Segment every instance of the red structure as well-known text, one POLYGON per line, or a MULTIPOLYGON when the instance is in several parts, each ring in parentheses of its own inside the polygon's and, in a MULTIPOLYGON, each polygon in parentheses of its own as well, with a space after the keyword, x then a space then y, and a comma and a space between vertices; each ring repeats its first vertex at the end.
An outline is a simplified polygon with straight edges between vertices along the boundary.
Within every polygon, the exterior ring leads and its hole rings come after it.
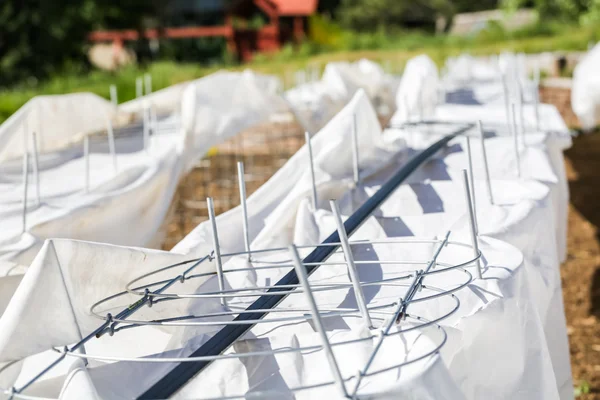
MULTIPOLYGON (((316 12, 318 0, 237 0, 225 12, 225 24, 221 26, 209 26, 166 28, 160 30, 154 29, 146 30, 143 35, 146 39, 167 38, 173 39, 182 38, 209 37, 226 37, 229 49, 237 54, 240 60, 249 61, 255 52, 267 52, 279 50, 283 44, 290 41, 299 42, 305 37, 307 25, 307 17, 316 12), (252 26, 257 19, 262 22, 260 27, 252 26)), ((119 31, 95 31, 90 33, 88 39, 93 42, 112 42, 114 47, 122 47, 125 41, 139 40, 140 32, 133 30, 123 30, 119 31)))

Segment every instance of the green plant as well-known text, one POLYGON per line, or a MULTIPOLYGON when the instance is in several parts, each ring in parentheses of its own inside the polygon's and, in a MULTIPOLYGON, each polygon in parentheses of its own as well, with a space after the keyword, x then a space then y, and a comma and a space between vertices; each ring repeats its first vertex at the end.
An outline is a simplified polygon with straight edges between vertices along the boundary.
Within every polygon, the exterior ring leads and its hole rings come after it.
POLYGON ((574 395, 575 397, 579 397, 584 394, 589 394, 590 392, 590 387, 589 383, 585 380, 581 380, 578 386, 574 388, 574 395))

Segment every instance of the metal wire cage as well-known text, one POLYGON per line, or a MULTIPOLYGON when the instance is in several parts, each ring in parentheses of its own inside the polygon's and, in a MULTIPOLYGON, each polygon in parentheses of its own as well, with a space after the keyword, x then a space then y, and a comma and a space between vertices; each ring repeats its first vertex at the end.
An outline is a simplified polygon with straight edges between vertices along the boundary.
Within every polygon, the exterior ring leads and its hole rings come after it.
MULTIPOLYGON (((141 276, 128 283, 124 291, 101 300, 93 305, 90 310, 101 322, 99 328, 79 343, 63 348, 54 348, 59 362, 68 357, 98 362, 175 363, 214 362, 255 357, 276 357, 285 353, 310 354, 323 351, 329 363, 331 377, 288 389, 292 392, 310 390, 333 385, 346 397, 360 395, 361 381, 412 364, 436 354, 446 341, 446 333, 440 323, 457 311, 460 304, 455 292, 469 284, 473 276, 469 270, 475 266, 480 256, 466 257, 463 262, 451 264, 439 260, 441 253, 473 248, 467 244, 451 240, 449 231, 443 239, 420 239, 410 238, 373 241, 349 241, 343 233, 341 242, 218 255, 214 253, 201 258, 167 266, 141 276), (118 340, 120 331, 150 326, 189 328, 221 328, 232 325, 258 326, 255 336, 261 337, 261 331, 278 330, 289 324, 308 324, 320 338, 319 343, 292 348, 283 347, 254 351, 244 351, 238 346, 222 354, 211 356, 165 357, 158 349, 155 356, 135 357, 123 355, 87 354, 84 350, 85 342, 107 334, 118 340), (434 339, 431 346, 405 358, 399 357, 397 363, 377 363, 378 353, 390 338, 407 336, 416 331, 425 332, 434 339), (219 311, 179 315, 156 319, 131 318, 141 307, 155 307, 160 304, 187 301, 219 302, 219 311), (343 375, 335 357, 333 349, 349 348, 362 342, 372 345, 372 353, 362 369, 352 376, 343 375), (403 248, 419 246, 433 250, 430 259, 403 259, 373 260, 365 259, 351 249, 366 246, 376 252, 383 248, 402 256, 403 248), (299 283, 285 285, 261 284, 232 287, 229 283, 240 279, 231 278, 237 274, 258 274, 257 282, 265 281, 259 275, 281 276, 293 270, 297 274, 299 283), (327 322, 340 317, 351 327, 365 326, 368 334, 341 340, 327 336, 327 322), (418 304, 443 298, 447 304, 446 311, 432 318, 421 316, 417 311, 418 304), (338 248, 326 262, 304 263, 299 254, 324 247, 338 248), (274 309, 248 309, 252 302, 266 296, 288 296, 274 309), (387 274, 375 280, 358 280, 357 268, 367 269, 376 265, 385 267, 387 274), (353 296, 356 306, 330 305, 332 300, 320 302, 333 292, 340 292, 341 298, 353 296), (131 294, 139 299, 113 316, 111 303, 131 294), (365 302, 365 291, 381 290, 394 291, 397 297, 385 296, 377 301, 365 302), (444 279, 453 283, 445 287, 427 284, 432 275, 453 275, 455 279, 444 279), (318 265, 321 278, 310 283, 306 269, 318 265), (199 282, 199 290, 190 292, 181 291, 181 283, 191 281, 199 282), (226 268, 235 258, 249 260, 248 266, 243 268, 226 268), (211 281, 218 280, 220 288, 214 291, 211 281), (253 317, 260 312, 269 313, 263 318, 253 317), (166 273, 172 278, 154 280, 166 273), (243 320, 236 319, 243 314, 252 316, 243 320), (225 267, 218 267, 224 261, 225 267)), ((53 363, 23 386, 4 391, 14 398, 30 398, 24 391, 57 364, 53 363)), ((244 398, 245 392, 234 397, 244 398)))
MULTIPOLYGON (((91 305, 90 311, 99 321, 98 327, 74 345, 52 349, 58 356, 19 387, 5 388, 4 393, 13 398, 32 398, 26 391, 68 357, 95 363, 89 368, 115 362, 166 364, 173 367, 164 377, 152 384, 139 398, 167 398, 207 367, 232 360, 247 360, 253 357, 277 357, 292 353, 303 357, 313 354, 324 356, 329 369, 323 375, 287 388, 290 393, 333 388, 342 396, 354 398, 362 394, 364 383, 390 372, 416 364, 435 355, 446 341, 446 335, 441 322, 453 315, 461 305, 455 292, 472 282, 472 269, 481 277, 480 254, 477 244, 467 176, 464 172, 465 191, 471 222, 471 245, 450 239, 450 231, 442 238, 400 238, 352 241, 348 239, 364 221, 414 169, 451 140, 458 132, 442 139, 412 159, 344 223, 335 200, 329 203, 337 229, 323 243, 285 248, 251 249, 247 240, 245 251, 221 254, 212 198, 206 200, 212 231, 213 252, 200 258, 165 266, 133 279, 120 291, 91 305), (190 338, 205 335, 177 357, 170 357, 159 347, 151 354, 136 356, 87 353, 86 346, 90 341, 108 335, 118 340, 119 332, 142 329, 146 327, 187 330, 190 338), (305 343, 302 339, 297 345, 255 350, 241 344, 249 337, 271 337, 294 332, 285 330, 290 326, 319 338, 305 343), (424 334, 431 339, 429 346, 417 346, 417 351, 407 351, 404 357, 381 360, 388 343, 399 337, 405 342, 415 333, 424 334), (350 372, 336 360, 336 350, 362 344, 369 345, 369 355, 357 369, 350 372), (328 334, 331 320, 343 320, 342 336, 328 334), (359 271, 380 270, 380 274, 361 277, 359 271), (422 313, 432 301, 439 313, 422 313), (390 258, 372 257, 378 253, 389 254, 390 258), (443 253, 457 255, 445 260, 443 253), (406 259, 406 253, 419 256, 406 259), (357 330, 363 334, 352 336, 357 330)), ((245 201, 245 186, 241 178, 240 186, 243 210, 245 201)), ((0 369, 1 376, 21 359, 0 369)), ((231 398, 245 398, 245 392, 232 394, 231 398)), ((247 215, 244 229, 247 237, 247 215)))

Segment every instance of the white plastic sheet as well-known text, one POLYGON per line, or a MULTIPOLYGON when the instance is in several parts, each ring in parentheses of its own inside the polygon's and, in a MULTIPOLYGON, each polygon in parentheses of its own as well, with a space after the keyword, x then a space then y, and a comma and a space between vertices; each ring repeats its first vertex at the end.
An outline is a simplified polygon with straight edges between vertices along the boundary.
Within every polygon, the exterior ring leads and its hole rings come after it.
POLYGON ((594 128, 600 119, 600 44, 596 44, 576 66, 573 72, 573 83, 571 95, 571 102, 572 108, 579 120, 583 129, 590 130, 594 128))
POLYGON ((45 153, 58 150, 67 146, 73 142, 80 140, 83 134, 105 129, 108 120, 113 118, 115 114, 115 108, 110 102, 92 93, 75 93, 66 95, 51 95, 34 97, 4 122, 0 127, 0 162, 17 158, 23 156, 23 148, 30 149, 32 140, 31 132, 36 132, 38 139, 38 151, 45 153))
MULTIPOLYGON (((491 218, 481 224, 483 231, 523 245, 527 252, 525 259, 517 248, 490 237, 479 238, 484 258, 484 277, 456 294, 462 302, 457 314, 444 321, 450 336, 441 354, 448 371, 436 356, 384 380, 367 380, 367 387, 374 398, 410 397, 421 400, 438 399, 520 398, 558 399, 561 388, 548 336, 543 332, 556 326, 547 323, 557 271, 551 257, 537 247, 553 240, 553 201, 544 185, 506 182, 502 193, 516 204, 486 208, 479 202, 479 212, 491 218), (523 228, 543 229, 548 233, 534 242, 519 234, 523 228)), ((295 243, 317 243, 334 229, 324 199, 345 197, 344 208, 353 210, 375 182, 394 169, 394 156, 402 160, 414 153, 404 143, 415 143, 414 133, 382 135, 376 117, 364 93, 360 93, 313 139, 320 210, 312 210, 309 205, 310 187, 307 148, 301 149, 274 177, 248 199, 253 249, 295 243), (351 136, 353 120, 357 119, 361 177, 365 185, 353 189, 351 136)), ((0 361, 5 362, 42 351, 50 345, 60 346, 74 342, 95 328, 99 320, 88 315, 90 304, 121 289, 129 279, 162 266, 211 251, 208 224, 202 224, 174 249, 186 255, 62 240, 47 241, 0 320, 0 361), (54 310, 38 319, 39 309, 54 310)), ((275 399, 289 396, 289 385, 320 382, 331 375, 321 355, 286 358, 281 356, 213 364, 202 374, 191 381, 177 394, 182 397, 198 392, 225 395, 268 389, 275 399)), ((406 197, 416 186, 402 187, 398 195, 366 222, 354 238, 378 239, 399 236, 443 234, 443 226, 452 226, 456 240, 467 241, 466 219, 451 189, 442 182, 432 186, 443 204, 441 211, 425 181, 421 199, 406 197), (435 207, 432 213, 418 207, 435 207)), ((41 394, 56 393, 110 397, 134 397, 166 372, 166 366, 133 365, 122 362, 99 367, 89 366, 83 375, 76 364, 65 387, 61 386, 69 369, 65 367, 31 388, 41 394)), ((136 342, 138 348, 167 349, 162 355, 182 355, 201 344, 214 331, 183 327, 172 334, 163 328, 142 328, 144 334, 127 336, 123 331, 115 335, 120 353, 136 342)), ((252 334, 266 334, 270 342, 287 346, 315 343, 316 336, 307 322, 297 329, 272 324, 277 333, 267 334, 268 324, 254 328, 252 334)), ((217 217, 223 252, 243 250, 239 208, 217 217)), ((140 311, 136 318, 155 318, 214 308, 214 302, 180 301, 140 311)), ((428 333, 409 335, 406 351, 399 342, 384 353, 383 365, 432 345, 428 333)), ((354 351, 336 353, 347 375, 363 364, 369 349, 357 347, 354 351)), ((540 147, 529 149, 532 165, 542 165, 544 179, 558 182, 546 151, 540 147)), ((449 306, 444 299, 415 304, 411 312, 431 318, 449 306)), ((456 180, 455 171, 464 165, 464 154, 452 152, 453 146, 441 159, 449 170, 447 179, 456 180)), ((336 270, 321 268, 312 277, 310 282, 326 282, 346 276, 343 265, 336 270)), ((351 329, 331 328, 330 337, 355 337, 364 333, 359 324, 344 319, 351 329)), ((382 287, 370 301, 398 300, 398 288, 382 287)), ((265 342, 247 336, 232 351, 264 348, 265 342)), ((432 248, 412 246, 401 255, 427 260, 432 248)), ((205 281, 183 282, 182 291, 215 287, 215 278, 205 281)), ((259 273, 231 284, 251 285, 278 277, 259 273)), ((446 276, 432 275, 431 285, 445 286, 459 283, 458 276, 446 276)), ((398 248, 382 248, 374 252, 380 260, 398 257, 398 248)), ((21 383, 40 369, 40 365, 25 366, 18 379, 21 383)), ((459 252, 446 253, 440 261, 451 263, 463 259, 466 254, 459 252)), ((90 346, 100 352, 110 351, 111 344, 106 337, 90 346)), ((131 296, 110 305, 118 311, 135 299, 131 296)), ((357 257, 373 257, 373 250, 357 250, 357 257)), ((317 393, 336 398, 338 393, 327 388, 317 393)), ((501 166, 503 175, 514 167, 509 162, 501 166)), ((215 270, 211 262, 199 268, 205 272, 215 270)), ((340 293, 326 300, 339 305, 340 293)), ((303 301, 289 297, 289 304, 302 305, 303 301)), ((381 273, 398 273, 382 265, 381 273)), ((425 168, 419 175, 424 178, 433 170, 425 168)), ((493 147, 503 147, 501 136, 493 147)), ((435 134, 420 140, 431 141, 435 134)))
POLYGON ((323 128, 351 99, 354 94, 360 89, 364 90, 379 115, 389 115, 394 109, 394 97, 398 83, 396 78, 385 73, 380 65, 366 59, 362 59, 354 63, 340 62, 327 63, 321 80, 307 83, 303 83, 287 91, 285 97, 295 115, 306 130, 313 134, 323 128))
POLYGON ((435 106, 439 100, 439 78, 437 68, 431 59, 425 55, 420 55, 409 60, 405 67, 399 87, 396 94, 396 106, 398 111, 394 115, 394 121, 401 122, 405 122, 417 115, 419 120, 426 119, 434 114, 435 106))
POLYGON ((233 136, 243 130, 263 121, 274 115, 288 110, 286 103, 278 93, 279 89, 279 81, 273 77, 256 74, 248 70, 241 73, 219 72, 193 82, 184 90, 182 100, 182 125, 186 134, 185 161, 186 169, 191 167, 196 160, 207 152, 209 148, 233 136))

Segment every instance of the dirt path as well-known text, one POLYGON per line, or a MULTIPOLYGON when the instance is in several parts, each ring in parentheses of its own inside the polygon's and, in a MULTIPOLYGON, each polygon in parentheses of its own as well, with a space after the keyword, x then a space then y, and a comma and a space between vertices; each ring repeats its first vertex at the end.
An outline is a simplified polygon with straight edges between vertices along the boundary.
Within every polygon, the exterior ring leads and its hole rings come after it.
POLYGON ((573 147, 565 153, 571 200, 569 216, 568 249, 568 257, 561 270, 566 315, 567 319, 573 375, 575 386, 584 392, 578 399, 591 400, 600 400, 600 131, 590 135, 580 136, 574 139, 573 147))

